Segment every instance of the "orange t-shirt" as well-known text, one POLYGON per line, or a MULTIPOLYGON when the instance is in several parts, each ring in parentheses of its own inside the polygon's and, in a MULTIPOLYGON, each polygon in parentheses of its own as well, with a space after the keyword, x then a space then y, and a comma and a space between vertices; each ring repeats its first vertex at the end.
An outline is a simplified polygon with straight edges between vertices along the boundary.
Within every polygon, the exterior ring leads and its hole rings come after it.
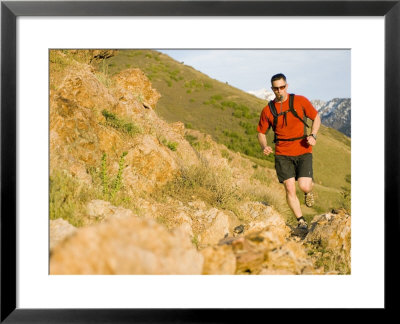
MULTIPOLYGON (((286 139, 300 137, 304 135, 304 124, 289 111, 286 115, 286 124, 283 115, 278 117, 277 125, 275 130, 277 138, 286 139)), ((299 139, 301 140, 287 141, 278 141, 275 147, 275 154, 279 155, 296 156, 312 152, 312 146, 308 145, 306 139, 299 139)), ((306 97, 298 95, 295 95, 293 105, 299 117, 303 119, 304 113, 309 119, 314 120, 317 115, 317 111, 306 97)), ((272 127, 274 118, 268 105, 262 111, 257 129, 258 132, 265 134, 269 127, 272 127)), ((284 111, 289 110, 289 95, 288 98, 282 103, 274 101, 277 113, 284 111)))

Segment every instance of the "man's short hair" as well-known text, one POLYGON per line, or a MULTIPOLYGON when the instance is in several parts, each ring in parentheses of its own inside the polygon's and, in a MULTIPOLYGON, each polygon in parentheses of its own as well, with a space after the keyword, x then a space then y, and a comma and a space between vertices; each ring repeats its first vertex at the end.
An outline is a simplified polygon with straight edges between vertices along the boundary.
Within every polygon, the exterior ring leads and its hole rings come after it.
POLYGON ((271 81, 271 85, 274 81, 282 79, 286 82, 286 76, 284 74, 280 73, 278 74, 274 74, 276 75, 272 76, 271 81))

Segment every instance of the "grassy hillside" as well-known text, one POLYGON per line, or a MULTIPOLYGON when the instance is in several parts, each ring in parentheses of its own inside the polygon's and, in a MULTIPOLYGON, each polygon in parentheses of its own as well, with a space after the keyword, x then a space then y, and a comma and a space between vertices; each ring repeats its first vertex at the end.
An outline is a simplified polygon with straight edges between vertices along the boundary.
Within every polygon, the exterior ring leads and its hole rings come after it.
MULTIPOLYGON (((103 61, 98 67, 101 72, 112 75, 128 68, 141 68, 162 96, 157 105, 156 110, 159 115, 168 122, 182 121, 186 127, 196 129, 211 135, 214 140, 225 145, 230 149, 245 154, 257 165, 267 166, 273 168, 273 156, 266 157, 262 155, 257 139, 256 129, 260 114, 267 102, 225 83, 215 80, 187 65, 182 62, 178 62, 166 55, 152 50, 120 50, 118 55, 103 61)), ((314 150, 314 174, 318 199, 314 210, 304 209, 305 215, 338 207, 343 205, 343 197, 350 191, 350 139, 339 132, 321 125, 317 146, 314 150)), ((272 130, 268 135, 269 143, 272 143, 272 130)))
MULTIPOLYGON (((225 144, 228 148, 252 156, 264 159, 259 149, 259 145, 256 138, 256 129, 260 113, 266 102, 229 85, 215 80, 185 64, 177 62, 166 55, 155 51, 146 50, 128 51, 120 51, 118 55, 105 61, 107 65, 99 67, 113 74, 131 67, 138 67, 148 76, 154 86, 162 95, 157 105, 156 109, 159 115, 169 122, 183 121, 187 128, 194 128, 211 135, 216 141, 225 144)), ((274 159, 270 157, 270 162, 274 159)))

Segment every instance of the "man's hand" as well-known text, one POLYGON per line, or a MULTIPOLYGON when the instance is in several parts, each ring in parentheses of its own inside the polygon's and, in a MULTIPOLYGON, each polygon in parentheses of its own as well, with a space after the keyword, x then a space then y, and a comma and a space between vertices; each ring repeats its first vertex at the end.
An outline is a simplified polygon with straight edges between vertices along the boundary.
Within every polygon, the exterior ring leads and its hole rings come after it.
POLYGON ((258 133, 258 139, 259 143, 264 155, 268 155, 273 152, 273 149, 267 145, 266 135, 262 133, 258 133))
POLYGON ((308 136, 307 139, 307 143, 312 146, 316 145, 316 139, 312 136, 308 136))
POLYGON ((264 146, 263 153, 265 155, 270 155, 268 154, 273 153, 273 149, 271 147, 267 146, 265 148, 264 146))

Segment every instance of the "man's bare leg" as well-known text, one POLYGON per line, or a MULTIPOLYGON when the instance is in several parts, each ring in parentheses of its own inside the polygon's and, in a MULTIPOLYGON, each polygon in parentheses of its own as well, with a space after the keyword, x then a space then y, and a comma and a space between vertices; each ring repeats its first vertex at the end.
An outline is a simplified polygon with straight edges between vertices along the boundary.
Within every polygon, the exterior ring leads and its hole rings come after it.
POLYGON ((305 193, 304 200, 306 206, 308 207, 312 207, 314 204, 314 196, 312 192, 313 187, 313 183, 312 178, 308 177, 300 177, 299 179, 298 177, 299 188, 305 193))
POLYGON ((299 187, 304 193, 308 193, 312 191, 313 187, 313 183, 312 178, 308 177, 301 177, 299 178, 298 179, 298 183, 299 187))
POLYGON ((285 187, 286 193, 286 199, 289 206, 297 219, 301 218, 302 217, 302 213, 300 205, 300 203, 296 194, 296 189, 295 178, 289 178, 283 182, 285 187))

